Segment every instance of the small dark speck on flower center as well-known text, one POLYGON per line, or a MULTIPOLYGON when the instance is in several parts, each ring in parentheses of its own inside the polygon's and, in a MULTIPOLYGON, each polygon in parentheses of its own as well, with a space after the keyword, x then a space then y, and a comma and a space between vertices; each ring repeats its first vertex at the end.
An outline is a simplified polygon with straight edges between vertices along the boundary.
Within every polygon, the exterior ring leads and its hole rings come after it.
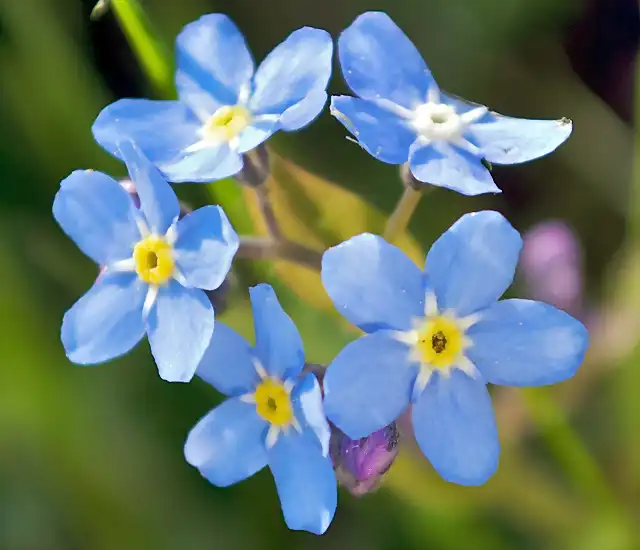
POLYGON ((267 406, 269 409, 270 410, 275 412, 277 409, 277 404, 275 400, 271 397, 270 396, 267 400, 267 406))
POLYGON ((149 268, 149 269, 153 269, 157 267, 158 265, 158 258, 155 252, 151 251, 147 253, 147 264, 149 268))
POLYGON ((445 336, 441 330, 432 335, 431 341, 433 350, 438 354, 443 352, 446 348, 447 340, 445 336))

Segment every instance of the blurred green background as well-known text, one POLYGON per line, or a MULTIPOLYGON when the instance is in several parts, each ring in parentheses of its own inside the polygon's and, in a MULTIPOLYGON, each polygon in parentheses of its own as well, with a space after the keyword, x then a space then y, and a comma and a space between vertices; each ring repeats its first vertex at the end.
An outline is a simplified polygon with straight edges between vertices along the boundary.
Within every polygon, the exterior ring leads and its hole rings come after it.
MULTIPOLYGON (((418 261, 433 240, 464 212, 485 208, 501 209, 521 232, 548 218, 564 219, 576 230, 583 249, 587 300, 596 314, 589 356, 576 377, 552 390, 580 438, 605 475, 608 490, 592 485, 589 466, 572 456, 554 412, 526 408, 524 391, 497 389, 494 393, 503 448, 500 471, 484 488, 462 488, 443 482, 408 443, 378 493, 358 499, 342 492, 335 522, 324 538, 288 531, 283 523, 271 477, 266 471, 237 486, 221 490, 208 484, 183 460, 182 447, 188 429, 220 399, 214 390, 197 380, 187 385, 163 383, 158 377, 145 342, 125 358, 91 369, 71 365, 58 342, 62 313, 91 285, 97 270, 58 229, 51 216, 51 204, 60 180, 75 168, 95 168, 123 178, 123 167, 92 142, 90 127, 99 110, 117 97, 154 95, 111 13, 91 23, 92 0, 0 0, 0 550, 91 550, 314 549, 634 550, 640 548, 636 524, 640 510, 640 275, 640 173, 633 167, 638 154, 634 136, 634 72, 638 35, 638 6, 636 0, 270 0, 147 0, 142 3, 169 55, 180 27, 202 14, 217 11, 229 14, 244 31, 258 60, 299 25, 323 27, 335 36, 362 11, 385 9, 417 44, 443 88, 507 114, 536 118, 572 117, 575 135, 556 154, 528 165, 493 170, 504 194, 470 199, 439 189, 423 200, 401 245, 418 261)), ((379 164, 344 137, 345 130, 325 112, 313 127, 271 140, 272 149, 291 162, 276 161, 272 193, 286 234, 321 249, 363 230, 379 231, 401 192, 396 167, 379 164)), ((302 330, 308 361, 327 362, 352 335, 323 297, 316 274, 286 264, 253 266, 237 261, 225 312, 218 317, 250 336, 246 288, 263 277, 276 284, 284 305, 302 330)), ((179 196, 196 205, 216 199, 223 204, 241 233, 261 225, 253 207, 246 209, 233 181, 209 186, 183 185, 179 196)), ((331 91, 346 91, 336 67, 331 91)), ((525 284, 515 289, 526 296, 525 284)))

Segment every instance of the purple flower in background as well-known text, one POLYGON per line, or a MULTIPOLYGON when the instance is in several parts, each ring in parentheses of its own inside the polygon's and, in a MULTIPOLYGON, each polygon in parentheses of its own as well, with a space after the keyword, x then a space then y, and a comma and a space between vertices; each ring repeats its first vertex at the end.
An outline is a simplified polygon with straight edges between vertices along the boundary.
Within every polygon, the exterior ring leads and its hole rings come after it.
POLYGON ((564 221, 554 220, 541 222, 525 233, 520 265, 520 271, 532 298, 546 302, 577 316, 581 315, 583 307, 583 278, 581 248, 576 234, 564 221))

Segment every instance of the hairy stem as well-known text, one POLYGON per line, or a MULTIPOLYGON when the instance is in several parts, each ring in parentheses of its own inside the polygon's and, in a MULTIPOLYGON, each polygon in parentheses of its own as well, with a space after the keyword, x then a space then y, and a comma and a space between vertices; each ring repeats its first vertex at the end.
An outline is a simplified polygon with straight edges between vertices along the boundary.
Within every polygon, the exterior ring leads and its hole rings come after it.
POLYGON ((281 241, 285 240, 274 212, 273 207, 268 195, 269 192, 266 185, 263 184, 255 188, 255 191, 259 208, 264 218, 268 233, 271 238, 276 241, 281 241))
POLYGON ((269 237, 258 237, 249 236, 241 238, 240 246, 237 255, 239 258, 255 260, 268 260, 281 259, 286 260, 303 265, 317 271, 320 271, 322 255, 321 253, 294 242, 286 240, 277 241, 269 237))
POLYGON ((407 228, 410 220, 422 196, 422 191, 412 188, 414 187, 406 186, 403 194, 397 204, 386 225, 383 236, 390 243, 396 240, 407 228))

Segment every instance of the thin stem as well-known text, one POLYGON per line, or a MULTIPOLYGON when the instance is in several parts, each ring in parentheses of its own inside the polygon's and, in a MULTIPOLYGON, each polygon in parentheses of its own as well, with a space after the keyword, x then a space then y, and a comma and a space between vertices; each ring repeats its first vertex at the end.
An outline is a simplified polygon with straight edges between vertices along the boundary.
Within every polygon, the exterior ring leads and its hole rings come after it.
POLYGON ((262 185, 255 187, 255 191, 259 208, 264 218, 269 235, 276 241, 280 241, 284 240, 283 235, 273 209, 273 207, 268 195, 269 192, 266 185, 262 183, 262 185))
POLYGON ((174 96, 173 76, 171 66, 170 57, 151 31, 150 25, 138 0, 111 0, 110 4, 137 58, 155 90, 160 97, 169 98, 174 96))
POLYGON ((564 412, 553 397, 548 388, 531 388, 523 392, 525 400, 532 418, 539 429, 547 448, 562 469, 564 473, 571 482, 600 508, 625 516, 626 514, 596 461, 577 433, 572 428, 564 412))
POLYGON ((389 242, 395 241, 407 228, 409 222, 422 196, 422 191, 417 190, 410 186, 405 186, 404 192, 397 204, 386 225, 384 232, 384 238, 389 242))
POLYGON ((267 260, 281 259, 290 261, 310 268, 316 271, 320 270, 322 257, 321 253, 294 242, 286 240, 280 241, 276 241, 269 237, 258 237, 248 236, 241 238, 240 246, 237 255, 239 258, 255 260, 267 260))

